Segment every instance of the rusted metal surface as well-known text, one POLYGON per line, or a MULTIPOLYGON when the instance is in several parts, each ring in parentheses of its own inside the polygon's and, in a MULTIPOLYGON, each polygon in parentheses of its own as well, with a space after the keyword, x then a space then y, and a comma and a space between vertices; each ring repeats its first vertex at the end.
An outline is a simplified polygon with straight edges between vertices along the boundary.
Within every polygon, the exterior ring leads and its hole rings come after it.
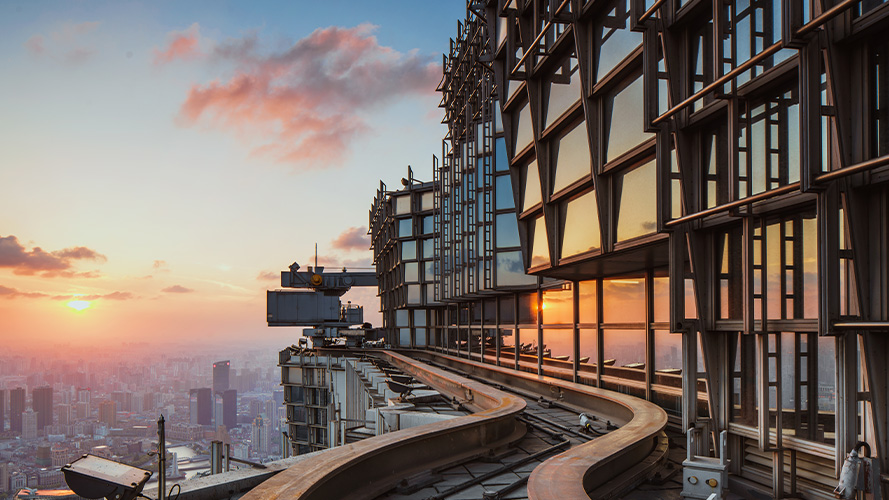
POLYGON ((428 359, 459 369, 471 374, 545 394, 571 405, 590 410, 599 416, 611 419, 618 429, 548 460, 532 472, 528 484, 528 496, 534 500, 587 498, 589 492, 642 463, 655 451, 667 422, 667 416, 663 409, 650 402, 628 395, 548 377, 507 369, 454 357, 422 351, 411 353, 418 357, 428 359))
POLYGON ((381 435, 358 442, 328 450, 281 473, 257 487, 244 496, 243 500, 304 499, 343 499, 372 498, 395 486, 402 478, 507 445, 524 434, 525 428, 514 418, 525 409, 526 403, 523 399, 486 385, 457 376, 396 353, 381 351, 373 353, 419 380, 476 412, 470 415, 381 435))

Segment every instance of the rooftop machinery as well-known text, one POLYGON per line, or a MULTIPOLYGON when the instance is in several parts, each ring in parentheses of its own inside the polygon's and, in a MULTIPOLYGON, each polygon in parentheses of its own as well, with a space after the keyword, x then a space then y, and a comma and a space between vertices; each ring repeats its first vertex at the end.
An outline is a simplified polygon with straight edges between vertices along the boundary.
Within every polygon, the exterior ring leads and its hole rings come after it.
POLYGON ((288 271, 281 272, 281 287, 301 290, 276 290, 267 292, 267 321, 269 326, 309 326, 302 331, 304 336, 312 339, 313 346, 318 347, 338 344, 335 339, 345 339, 345 346, 360 347, 367 335, 371 333, 370 326, 364 324, 363 307, 349 303, 342 305, 340 298, 354 286, 377 286, 377 278, 374 271, 347 271, 344 267, 342 272, 324 273, 324 266, 309 266, 306 271, 299 271, 300 267, 295 261, 288 271), (360 324, 362 328, 350 328, 360 324))

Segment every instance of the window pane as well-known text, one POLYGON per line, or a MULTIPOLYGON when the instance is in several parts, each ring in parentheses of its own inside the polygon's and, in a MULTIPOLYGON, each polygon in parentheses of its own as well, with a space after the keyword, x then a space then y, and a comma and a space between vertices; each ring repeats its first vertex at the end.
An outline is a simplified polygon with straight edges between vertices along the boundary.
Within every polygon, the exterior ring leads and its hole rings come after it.
MULTIPOLYGON (((505 137, 498 137, 495 141, 495 171, 500 172, 504 172, 508 171, 509 163, 509 159, 507 154, 505 137)), ((495 105, 496 110, 498 109, 495 105)))
POLYGON ((579 282, 579 323, 597 323, 597 280, 579 282))
POLYGON ((537 324, 537 305, 536 307, 537 295, 535 291, 531 293, 523 293, 518 296, 518 324, 537 324))
POLYGON ((653 322, 669 322, 669 277, 654 277, 654 315, 653 322))
POLYGON ((595 191, 592 191, 562 205, 562 234, 561 257, 563 258, 594 250, 600 248, 600 231, 595 191))
POLYGON ((549 96, 544 125, 544 129, 554 122, 570 108, 574 104, 578 101, 581 96, 581 85, 578 68, 577 58, 571 57, 564 60, 549 77, 549 96))
POLYGON ((495 186, 495 208, 498 210, 514 208, 514 200, 510 175, 501 175, 496 177, 495 186))
POLYGON ((580 358, 578 362, 592 365, 597 363, 597 354, 598 350, 597 341, 597 333, 595 329, 580 329, 580 341, 579 348, 580 358))
POLYGON ((425 259, 429 259, 434 257, 434 239, 430 238, 423 240, 422 246, 422 257, 425 259))
POLYGON ((496 248, 516 247, 520 245, 519 240, 517 220, 514 213, 497 214, 495 223, 496 237, 496 248))
POLYGON ((542 216, 537 218, 534 224, 534 236, 531 255, 531 262, 530 267, 534 267, 550 263, 550 256, 546 228, 545 218, 542 216))
POLYGON ((644 370, 645 354, 645 332, 642 330, 603 330, 603 350, 604 364, 616 367, 631 367, 638 370, 644 370), (613 359, 613 363, 608 362, 613 359))
POLYGON ((407 241, 401 241, 402 257, 403 260, 412 260, 417 258, 416 249, 416 240, 411 240, 407 241))
POLYGON ((569 289, 568 290, 558 289, 556 290, 547 290, 543 291, 542 314, 542 322, 545 324, 573 324, 573 291, 569 289))
POLYGON ((409 262, 404 265, 405 273, 405 281, 410 282, 414 282, 419 281, 418 268, 418 262, 409 262))
POLYGON ((530 106, 526 104, 518 113, 516 116, 517 121, 516 126, 516 147, 513 154, 521 153, 528 145, 532 143, 534 138, 530 112, 530 106))
POLYGON ((553 142, 552 146, 555 169, 555 177, 553 185, 553 193, 558 192, 578 180, 590 176, 591 169, 589 144, 585 122, 582 122, 568 133, 553 142))
POLYGON ((527 210, 540 203, 542 200, 540 180, 538 167, 536 159, 525 168, 525 185, 524 198, 522 208, 523 211, 527 210))
POLYGON ((609 323, 645 322, 644 279, 640 278, 627 278, 607 279, 603 281, 603 321, 609 323))
POLYGON ((573 330, 569 329, 543 329, 543 340, 545 348, 544 353, 545 357, 555 358, 557 357, 562 358, 568 357, 565 360, 573 358, 573 330))
POLYGON ((410 213, 410 195, 403 195, 395 198, 395 213, 398 215, 402 215, 410 213))
POLYGON ((536 282, 536 277, 525 275, 525 270, 522 261, 522 256, 520 251, 515 251, 511 252, 498 252, 496 256, 496 286, 514 286, 518 285, 531 284, 536 282))
POLYGON ((629 2, 625 0, 618 0, 605 17, 597 20, 595 24, 596 60, 595 80, 597 83, 642 43, 642 33, 631 31, 629 27, 629 2))
POLYGON ((410 328, 400 328, 399 331, 399 346, 410 346, 410 328))
POLYGON ((656 202, 657 198, 656 183, 656 160, 652 161, 627 173, 622 176, 622 186, 620 194, 620 206, 618 214, 617 233, 617 241, 622 241, 655 232, 657 227, 657 213, 656 202))
POLYGON ((643 85, 641 75, 628 86, 620 91, 613 97, 605 100, 605 126, 606 130, 605 161, 610 161, 632 149, 654 135, 644 132, 643 97, 643 85))
POLYGON ((409 217, 408 219, 402 219, 398 221, 398 233, 399 237, 408 237, 412 235, 412 221, 409 217))
POLYGON ((412 285, 408 285, 408 297, 407 302, 411 304, 419 304, 421 301, 420 293, 421 295, 421 287, 417 283, 412 285))
POLYGON ((666 370, 674 371, 682 369, 682 334, 673 334, 665 330, 655 330, 654 363, 655 371, 666 370))
POLYGON ((405 309, 396 310, 396 326, 405 327, 409 326, 409 311, 405 309))

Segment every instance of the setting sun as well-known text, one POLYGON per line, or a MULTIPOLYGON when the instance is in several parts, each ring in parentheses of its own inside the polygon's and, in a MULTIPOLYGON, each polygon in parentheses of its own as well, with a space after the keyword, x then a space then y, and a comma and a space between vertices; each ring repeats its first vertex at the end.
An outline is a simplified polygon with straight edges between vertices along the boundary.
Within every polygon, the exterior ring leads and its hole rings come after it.
POLYGON ((67 306, 78 311, 81 311, 90 307, 92 302, 81 300, 75 300, 67 303, 67 306))

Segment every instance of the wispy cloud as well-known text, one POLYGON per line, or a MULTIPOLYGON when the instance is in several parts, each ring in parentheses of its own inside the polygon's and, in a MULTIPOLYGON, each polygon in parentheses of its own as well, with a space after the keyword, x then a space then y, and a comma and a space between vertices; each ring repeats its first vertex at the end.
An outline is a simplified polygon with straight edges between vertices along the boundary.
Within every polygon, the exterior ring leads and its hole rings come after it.
POLYGON ((17 275, 34 275, 39 273, 41 277, 93 278, 101 275, 96 271, 78 272, 72 269, 75 260, 88 260, 98 262, 105 262, 107 258, 94 250, 81 246, 68 248, 52 252, 48 252, 39 247, 27 249, 19 242, 16 236, 12 235, 4 237, 0 236, 0 268, 10 269, 17 275))
POLYGON ((230 76, 192 86, 179 112, 179 122, 186 126, 203 124, 236 134, 250 143, 253 155, 306 168, 338 166, 345 160, 354 141, 370 132, 366 113, 410 95, 432 94, 440 77, 440 67, 432 56, 423 56, 414 51, 402 53, 380 44, 374 35, 375 26, 364 24, 352 28, 332 27, 317 30, 284 50, 268 54, 260 52, 255 35, 229 40, 213 48, 206 56, 216 62, 223 61, 233 64, 234 70, 230 76))
POLYGON ((280 272, 266 271, 261 271, 258 275, 256 279, 262 281, 275 281, 280 280, 280 272))
POLYGON ((167 293, 176 293, 180 294, 185 293, 191 293, 196 290, 179 285, 175 285, 164 288, 160 291, 167 293))
POLYGON ((154 65, 163 65, 175 60, 188 60, 198 58, 201 54, 199 36, 199 23, 195 23, 185 30, 172 32, 167 35, 168 40, 165 48, 154 48, 154 65))
POLYGON ((57 29, 46 34, 38 33, 31 36, 22 44, 33 57, 45 57, 73 64, 80 64, 90 59, 97 51, 95 43, 90 40, 90 36, 100 26, 101 22, 84 22, 80 23, 64 22, 57 29))
POLYGON ((346 251, 359 250, 367 250, 370 246, 370 241, 368 236, 366 227, 350 227, 337 236, 331 243, 332 247, 338 249, 346 251))
POLYGON ((52 294, 41 292, 27 291, 23 291, 13 288, 0 285, 0 298, 6 299, 29 298, 44 298, 61 301, 66 300, 83 300, 87 301, 102 300, 113 300, 120 301, 129 300, 137 298, 133 293, 116 291, 108 293, 88 294, 52 294))

